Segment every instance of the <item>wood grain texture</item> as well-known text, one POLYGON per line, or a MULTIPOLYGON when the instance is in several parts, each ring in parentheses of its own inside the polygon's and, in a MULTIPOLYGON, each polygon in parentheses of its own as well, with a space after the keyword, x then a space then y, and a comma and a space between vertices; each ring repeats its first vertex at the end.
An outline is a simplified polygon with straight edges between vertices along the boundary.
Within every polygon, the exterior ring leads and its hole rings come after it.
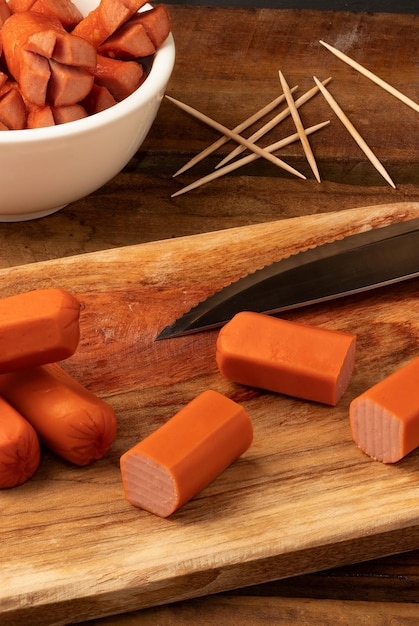
POLYGON ((367 624, 371 626, 411 626, 417 618, 417 607, 411 604, 397 603, 345 602, 339 602, 331 600, 322 600, 285 598, 239 597, 218 597, 178 603, 174 605, 151 608, 130 615, 93 620, 89 626, 155 626, 160 623, 166 626, 194 626, 202 622, 203 616, 206 624, 223 624, 227 626, 237 626, 240 615, 240 626, 266 626, 272 624, 291 624, 295 626, 346 626, 350 624, 367 624))
POLYGON ((199 596, 411 549, 418 545, 419 528, 416 509, 418 458, 416 451, 396 466, 385 466, 364 456, 351 441, 348 423, 348 408, 351 398, 417 354, 419 335, 418 280, 291 313, 287 318, 357 333, 358 339, 357 365, 349 390, 335 409, 229 383, 218 374, 214 358, 216 331, 154 343, 154 337, 166 324, 223 283, 271 261, 340 236, 419 216, 419 203, 406 202, 291 219, 122 248, 2 270, 0 274, 0 296, 6 296, 26 289, 58 285, 75 293, 82 303, 80 348, 63 366, 88 387, 109 400, 116 410, 119 424, 117 438, 108 457, 88 468, 74 468, 46 454, 36 477, 19 489, 0 493, 2 586, 0 601, 2 626, 28 621, 34 625, 62 624, 199 596), (129 506, 123 496, 118 462, 122 452, 167 420, 176 411, 205 388, 214 388, 243 404, 254 422, 255 440, 248 452, 205 490, 166 521, 129 506))
MULTIPOLYGON (((300 87, 298 94, 312 86, 312 74, 332 76, 330 89, 385 164, 398 186, 392 191, 365 158, 320 97, 301 110, 305 125, 330 116, 330 128, 312 139, 322 178, 320 186, 312 177, 298 144, 279 154, 296 166, 306 168, 308 181, 297 181, 260 161, 174 200, 170 194, 208 172, 230 148, 231 144, 178 179, 171 178, 176 169, 219 136, 164 101, 147 140, 122 173, 94 193, 47 218, 24 223, 0 224, 0 268, 5 268, 188 235, 358 207, 404 202, 419 202, 419 151, 417 115, 334 57, 317 42, 321 38, 343 49, 417 101, 418 97, 417 68, 419 16, 397 14, 170 6, 177 49, 176 63, 167 93, 184 100, 232 127, 278 95, 278 68, 300 87)), ((276 597, 334 599, 341 602, 323 602, 309 606, 291 602, 293 624, 307 616, 306 624, 338 623, 349 609, 348 601, 370 600, 364 611, 371 623, 403 622, 404 611, 416 612, 419 582, 418 550, 362 563, 355 562, 419 547, 418 529, 404 529, 340 543, 333 551, 322 546, 298 553, 290 569, 289 558, 242 563, 241 571, 232 563, 208 578, 204 567, 215 567, 211 552, 193 568, 181 550, 182 541, 165 547, 177 555, 171 573, 179 577, 177 590, 169 579, 157 582, 137 571, 133 554, 128 582, 124 563, 120 594, 111 589, 118 572, 107 567, 115 553, 106 547, 120 541, 139 551, 143 537, 143 516, 127 511, 117 480, 117 449, 110 458, 84 475, 47 456, 37 480, 36 493, 24 487, 2 504, 0 552, 16 565, 21 586, 10 585, 0 603, 2 626, 69 622, 125 611, 188 591, 195 596, 277 577, 281 579, 239 591, 259 597, 258 613, 265 607, 286 616, 276 597), (149 587, 145 597, 137 592, 143 582, 149 587), (295 577, 290 570, 310 573, 295 577), (23 544, 13 544, 21 533, 23 544), (355 563, 336 569, 338 563, 355 563), (82 603, 74 598, 87 594, 82 603)), ((195 344, 184 351, 200 362, 195 381, 176 384, 182 372, 176 350, 167 349, 167 358, 153 380, 170 371, 170 383, 155 394, 147 389, 113 396, 125 418, 120 427, 121 449, 156 423, 160 423, 202 384, 216 380, 204 374, 210 348, 195 344), (139 424, 135 433, 128 432, 132 423, 139 424)), ((383 292, 381 303, 362 299, 359 322, 362 346, 371 356, 379 347, 379 362, 371 360, 371 371, 389 371, 394 363, 407 359, 418 337, 409 321, 417 310, 415 297, 404 316, 392 313, 400 288, 383 292)), ((84 324, 94 332, 81 348, 88 361, 73 361, 71 367, 101 393, 103 385, 92 369, 97 365, 108 373, 113 366, 94 360, 94 344, 106 344, 110 360, 118 353, 120 337, 116 335, 114 351, 110 347, 118 316, 130 306, 135 314, 149 306, 144 296, 138 305, 120 291, 104 259, 97 282, 110 279, 109 293, 115 305, 84 324)), ((134 624, 147 618, 182 625, 189 609, 202 621, 217 609, 217 596, 202 603, 169 607, 163 613, 134 615, 134 624)), ((3 294, 42 282, 35 268, 0 275, 3 294)), ((353 311, 340 302, 341 319, 334 308, 311 308, 307 319, 329 324, 332 314, 337 325, 353 311)), ((163 326, 170 311, 174 314, 183 306, 166 305, 163 286, 155 275, 149 279, 166 314, 157 324, 163 326)), ((155 356, 140 343, 133 359, 141 362, 140 385, 155 356)), ((42 265, 43 282, 57 282, 62 266, 42 265)), ((294 130, 290 121, 265 138, 268 144, 294 130)), ((249 618, 249 607, 238 601, 233 608, 242 624, 249 618)), ((206 292, 207 285, 196 285, 184 298, 185 304, 206 292)), ((352 394, 367 381, 358 370, 348 393, 352 394)), ((231 532, 226 521, 219 527, 215 510, 213 534, 231 532)), ((344 406, 340 433, 349 449, 344 406)), ((90 306, 103 302, 94 295, 95 286, 86 296, 90 306)), ((131 339, 138 331, 134 322, 124 327, 131 339)), ((219 499, 226 484, 224 476, 217 492, 209 493, 219 499)), ((219 270, 230 270, 225 254, 219 270)), ((298 479, 297 474, 285 478, 291 487, 298 479)), ((320 420, 316 437, 327 431, 320 420)), ((291 403, 286 423, 292 418, 295 405, 291 403)), ((303 477, 305 459, 298 457, 303 477)), ((104 297, 108 287, 98 284, 104 297)), ((109 385, 117 385, 117 371, 109 385)), ((282 478, 273 473, 274 484, 282 478)), ((73 259, 68 267, 79 268, 73 259)), ((82 275, 87 271, 81 258, 82 275)))

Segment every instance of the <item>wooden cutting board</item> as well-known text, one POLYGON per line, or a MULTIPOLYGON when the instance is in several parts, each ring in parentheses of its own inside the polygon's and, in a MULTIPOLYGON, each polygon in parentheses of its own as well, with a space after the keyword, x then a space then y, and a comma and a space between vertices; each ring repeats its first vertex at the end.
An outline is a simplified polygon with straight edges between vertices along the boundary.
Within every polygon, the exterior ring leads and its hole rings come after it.
POLYGON ((160 330, 198 301, 239 276, 292 253, 352 233, 419 216, 419 203, 404 202, 297 218, 94 253, 8 269, 0 271, 0 297, 47 286, 58 286, 74 292, 82 301, 80 349, 64 364, 68 371, 114 406, 119 422, 117 438, 108 457, 86 468, 75 468, 46 452, 37 475, 23 486, 0 492, 0 622, 3 626, 64 624, 202 595, 416 548, 419 544, 418 486, 419 452, 415 451, 395 466, 384 466, 362 454, 351 440, 348 421, 349 400, 419 354, 419 281, 415 280, 284 314, 288 318, 358 334, 357 364, 349 388, 335 409, 226 382, 217 371, 214 354, 217 330, 159 342, 153 341, 160 330), (163 423, 192 398, 209 387, 243 404, 253 420, 255 436, 251 448, 215 481, 169 519, 161 519, 129 505, 123 495, 119 469, 119 455, 163 423))

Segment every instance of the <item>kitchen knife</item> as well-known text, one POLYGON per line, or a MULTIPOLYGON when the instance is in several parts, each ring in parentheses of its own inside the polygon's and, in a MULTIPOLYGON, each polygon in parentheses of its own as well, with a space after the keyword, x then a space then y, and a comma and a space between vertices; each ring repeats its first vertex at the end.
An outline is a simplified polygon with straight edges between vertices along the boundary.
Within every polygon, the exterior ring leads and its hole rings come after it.
POLYGON ((184 314, 157 336, 157 340, 180 336, 221 326, 241 310, 269 313, 275 313, 338 298, 402 281, 419 276, 419 218, 359 233, 297 253, 245 276, 216 292, 184 314))

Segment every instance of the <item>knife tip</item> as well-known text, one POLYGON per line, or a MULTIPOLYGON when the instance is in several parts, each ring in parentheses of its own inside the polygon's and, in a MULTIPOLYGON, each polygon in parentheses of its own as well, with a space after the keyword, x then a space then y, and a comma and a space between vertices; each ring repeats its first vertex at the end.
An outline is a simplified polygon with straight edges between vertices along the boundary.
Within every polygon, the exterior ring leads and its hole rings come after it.
POLYGON ((154 341, 158 341, 171 338, 174 336, 173 331, 173 327, 171 326, 167 326, 155 337, 154 341))

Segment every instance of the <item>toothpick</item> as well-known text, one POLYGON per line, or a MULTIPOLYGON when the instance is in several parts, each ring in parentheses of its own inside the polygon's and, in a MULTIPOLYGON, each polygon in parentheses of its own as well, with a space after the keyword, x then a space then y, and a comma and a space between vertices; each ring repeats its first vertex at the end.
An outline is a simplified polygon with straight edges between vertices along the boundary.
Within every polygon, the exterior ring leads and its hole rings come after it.
POLYGON ((282 88, 292 117, 303 148, 307 159, 317 181, 320 183, 320 177, 316 161, 309 142, 300 116, 296 106, 288 84, 282 72, 279 70, 279 76, 282 88))
MULTIPOLYGON (((247 139, 250 141, 255 142, 271 130, 288 116, 290 115, 290 110, 288 106, 287 108, 273 118, 247 139)), ((308 91, 295 101, 295 106, 298 108, 304 104, 317 94, 319 90, 318 87, 314 87, 308 91)), ((221 167, 244 151, 246 149, 242 146, 238 146, 224 158, 220 161, 216 167, 217 168, 221 167)), ((330 77, 323 82, 324 86, 331 81, 330 77)))
POLYGON ((254 152, 281 168, 305 180, 307 178, 302 174, 277 157, 261 148, 257 145, 246 139, 214 120, 190 106, 167 95, 165 97, 185 111, 201 121, 205 123, 244 146, 254 152))
POLYGON ((413 101, 391 85, 377 76, 357 62, 353 60, 345 54, 337 49, 321 40, 320 43, 339 58, 348 64, 375 83, 407 105, 417 112, 419 112, 419 104, 413 101))
MULTIPOLYGON (((240 133, 276 108, 280 104, 285 100, 285 94, 280 95, 251 116, 235 127, 233 128, 233 132, 240 133)), ((191 159, 172 176, 175 177, 188 170, 221 147, 231 139, 224 135, 191 159)), ((298 88, 298 86, 294 86, 291 90, 293 94, 298 88)))
MULTIPOLYGON (((174 193, 171 197, 175 197, 197 188, 237 169, 247 164, 260 158, 260 156, 254 153, 252 153, 221 168, 216 170, 174 193)), ((300 139, 298 133, 295 133, 287 137, 266 147, 265 150, 268 152, 273 152, 300 139)), ((309 135, 319 130, 331 122, 328 120, 306 129, 305 132, 309 135)))
POLYGON ((386 170, 365 141, 343 111, 331 94, 320 82, 316 77, 313 77, 316 83, 330 106, 356 142, 377 170, 390 185, 394 188, 396 187, 386 170))

